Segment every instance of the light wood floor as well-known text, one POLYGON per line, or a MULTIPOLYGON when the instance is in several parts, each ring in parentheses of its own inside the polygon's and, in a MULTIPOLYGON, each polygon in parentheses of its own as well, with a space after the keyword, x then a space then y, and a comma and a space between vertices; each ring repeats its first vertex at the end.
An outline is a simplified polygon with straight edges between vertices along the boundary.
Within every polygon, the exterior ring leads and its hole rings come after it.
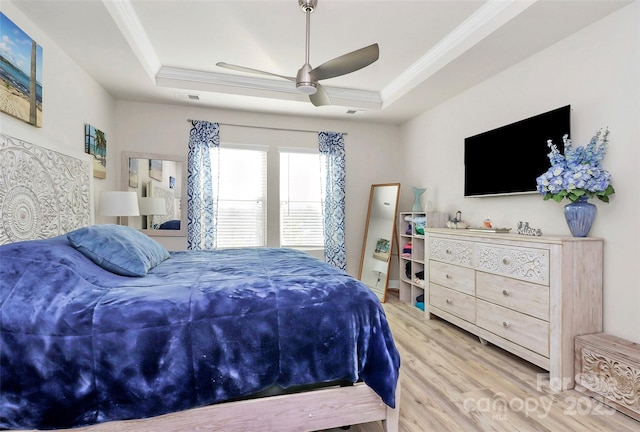
MULTIPOLYGON (((417 308, 399 302, 397 295, 391 294, 384 306, 402 360, 401 379, 400 432, 536 431, 564 432, 585 431, 640 432, 640 423, 573 390, 559 392, 549 388, 549 382, 542 377, 545 371, 492 345, 483 346, 476 337, 440 319, 426 320, 417 308)), ((351 427, 352 432, 378 432, 382 430, 379 424, 371 423, 351 427)))

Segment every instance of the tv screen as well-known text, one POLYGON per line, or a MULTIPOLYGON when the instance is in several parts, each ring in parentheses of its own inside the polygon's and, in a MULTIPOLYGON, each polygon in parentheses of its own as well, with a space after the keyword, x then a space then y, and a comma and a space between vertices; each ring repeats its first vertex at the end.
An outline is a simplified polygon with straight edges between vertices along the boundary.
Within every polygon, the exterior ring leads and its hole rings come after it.
POLYGON ((466 138, 464 144, 465 183, 464 190, 464 197, 473 197, 536 192, 536 178, 545 172, 551 165, 547 156, 550 150, 546 143, 550 139, 557 145, 560 152, 564 151, 562 138, 566 134, 570 134, 570 104, 563 107, 513 123, 499 128, 466 138))

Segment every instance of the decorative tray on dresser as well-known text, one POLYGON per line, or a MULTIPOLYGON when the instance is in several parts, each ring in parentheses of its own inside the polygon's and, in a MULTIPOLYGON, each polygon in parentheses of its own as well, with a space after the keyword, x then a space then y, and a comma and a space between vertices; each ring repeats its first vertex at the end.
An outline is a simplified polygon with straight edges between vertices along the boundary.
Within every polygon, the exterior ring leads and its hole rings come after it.
POLYGON ((490 342, 550 372, 551 382, 555 388, 569 389, 574 387, 574 338, 578 335, 602 332, 602 277, 603 239, 552 236, 534 237, 515 234, 472 232, 468 230, 426 229, 425 235, 425 313, 427 318, 436 315, 478 336, 482 342, 490 342))

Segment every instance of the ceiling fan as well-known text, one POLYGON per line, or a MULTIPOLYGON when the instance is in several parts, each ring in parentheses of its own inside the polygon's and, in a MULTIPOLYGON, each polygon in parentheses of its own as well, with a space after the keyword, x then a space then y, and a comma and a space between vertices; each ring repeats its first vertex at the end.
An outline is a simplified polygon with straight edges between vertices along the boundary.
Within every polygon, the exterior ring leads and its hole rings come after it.
POLYGON ((310 101, 316 106, 331 105, 331 101, 326 91, 318 81, 345 75, 363 68, 379 59, 379 48, 377 43, 340 56, 326 62, 315 68, 311 67, 309 63, 310 28, 310 14, 315 10, 318 0, 297 0, 306 17, 306 38, 305 63, 298 71, 296 77, 290 77, 264 71, 221 62, 216 63, 217 66, 238 71, 279 77, 296 83, 296 88, 301 92, 309 95, 310 101))

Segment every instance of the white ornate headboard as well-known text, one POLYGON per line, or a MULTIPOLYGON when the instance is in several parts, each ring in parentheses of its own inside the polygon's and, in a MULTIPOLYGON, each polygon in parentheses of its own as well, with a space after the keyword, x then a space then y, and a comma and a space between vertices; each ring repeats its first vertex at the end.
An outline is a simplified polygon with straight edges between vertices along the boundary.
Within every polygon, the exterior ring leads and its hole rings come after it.
POLYGON ((50 238, 92 224, 91 199, 92 166, 89 158, 80 158, 67 155, 32 144, 0 133, 0 244, 26 240, 50 238))
POLYGON ((148 196, 153 197, 159 197, 165 199, 165 205, 166 215, 152 215, 152 226, 163 224, 162 223, 170 220, 179 219, 176 215, 176 199, 173 191, 162 186, 157 182, 150 179, 148 187, 148 196))

